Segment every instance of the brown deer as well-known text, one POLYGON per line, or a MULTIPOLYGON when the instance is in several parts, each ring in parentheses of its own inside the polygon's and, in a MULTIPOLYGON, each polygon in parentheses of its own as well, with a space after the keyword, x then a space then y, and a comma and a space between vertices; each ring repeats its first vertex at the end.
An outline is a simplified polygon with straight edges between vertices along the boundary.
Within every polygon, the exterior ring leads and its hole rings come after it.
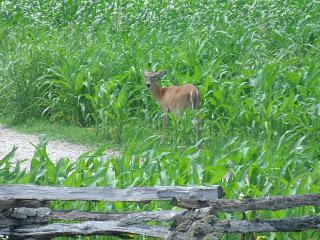
MULTIPOLYGON (((144 75, 146 79, 146 85, 150 90, 152 95, 159 103, 164 112, 163 119, 163 127, 166 128, 168 121, 168 114, 169 112, 179 117, 184 110, 189 107, 193 109, 198 109, 200 104, 200 97, 198 89, 194 85, 190 84, 186 84, 181 86, 176 86, 174 85, 165 87, 161 87, 157 82, 158 79, 162 77, 166 74, 166 70, 158 72, 151 72, 145 71, 144 75)), ((199 139, 199 119, 195 116, 194 120, 196 135, 196 144, 199 139)))

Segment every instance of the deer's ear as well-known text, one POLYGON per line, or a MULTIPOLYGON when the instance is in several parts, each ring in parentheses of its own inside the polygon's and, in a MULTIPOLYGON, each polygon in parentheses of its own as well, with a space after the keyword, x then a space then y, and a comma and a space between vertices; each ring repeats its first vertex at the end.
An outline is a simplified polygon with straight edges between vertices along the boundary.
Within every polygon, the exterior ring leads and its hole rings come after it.
POLYGON ((157 77, 162 77, 166 74, 166 70, 164 70, 160 71, 157 75, 159 76, 157 77))

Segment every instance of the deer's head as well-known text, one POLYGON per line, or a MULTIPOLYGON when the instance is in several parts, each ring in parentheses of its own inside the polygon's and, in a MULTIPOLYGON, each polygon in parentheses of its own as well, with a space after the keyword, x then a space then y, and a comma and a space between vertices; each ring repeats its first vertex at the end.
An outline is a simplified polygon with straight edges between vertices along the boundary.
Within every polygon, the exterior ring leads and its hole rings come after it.
POLYGON ((162 77, 166 74, 166 70, 163 70, 159 72, 151 72, 145 71, 144 74, 146 80, 146 84, 148 88, 149 87, 153 84, 156 83, 157 79, 162 77))

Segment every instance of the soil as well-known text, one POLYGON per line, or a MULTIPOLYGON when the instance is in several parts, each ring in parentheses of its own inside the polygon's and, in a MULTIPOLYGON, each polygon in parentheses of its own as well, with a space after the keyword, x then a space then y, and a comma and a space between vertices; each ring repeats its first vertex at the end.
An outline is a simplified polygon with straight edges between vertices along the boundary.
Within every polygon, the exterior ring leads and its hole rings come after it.
MULTIPOLYGON (((18 147, 16 151, 15 155, 13 159, 15 161, 29 159, 27 160, 31 160, 35 151, 35 146, 39 143, 39 139, 40 135, 30 134, 25 134, 19 133, 12 129, 7 127, 4 125, 0 125, 0 160, 4 157, 11 151, 14 146, 18 147)), ((55 140, 53 141, 49 141, 47 147, 47 152, 49 157, 52 161, 56 162, 60 159, 66 157, 74 161, 82 154, 88 151, 94 150, 94 147, 85 145, 75 144, 64 141, 59 141, 55 140)), ((107 150, 104 154, 108 157, 115 156, 119 154, 118 152, 111 150, 107 150)), ((28 161, 25 165, 28 168, 28 161)))

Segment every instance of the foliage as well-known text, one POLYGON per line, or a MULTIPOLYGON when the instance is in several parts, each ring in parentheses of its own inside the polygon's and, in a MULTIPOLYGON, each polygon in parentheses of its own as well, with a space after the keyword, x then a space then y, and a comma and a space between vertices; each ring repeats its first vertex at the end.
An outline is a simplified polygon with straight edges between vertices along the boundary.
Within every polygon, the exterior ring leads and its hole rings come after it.
MULTIPOLYGON (((99 135, 122 144, 125 148, 120 159, 104 159, 99 157, 82 156, 73 164, 67 158, 55 164, 51 162, 44 151, 33 158, 30 172, 24 172, 17 163, 14 171, 10 171, 9 157, 1 161, 0 181, 73 186, 97 185, 121 187, 159 185, 190 185, 221 184, 226 191, 227 198, 237 198, 243 195, 258 196, 319 192, 320 120, 320 31, 318 21, 320 17, 320 4, 318 0, 276 1, 231 0, 209 1, 100 1, 10 1, 2 0, 0 5, 0 110, 2 114, 10 115, 16 124, 32 117, 49 119, 54 122, 59 120, 80 126, 96 127, 99 135), (194 131, 191 121, 192 113, 188 112, 186 118, 178 120, 171 116, 169 129, 164 130, 164 142, 160 144, 161 134, 161 111, 146 88, 142 73, 144 69, 158 70, 166 67, 168 74, 162 85, 192 83, 199 87, 202 99, 201 108, 197 113, 201 120, 201 142, 197 148, 194 143, 194 131)), ((104 210, 114 207, 118 209, 130 208, 136 210, 144 207, 138 205, 90 203, 76 203, 85 208, 104 210)), ((318 207, 268 213, 269 217, 299 216, 305 213, 319 214, 318 207)), ((319 239, 319 234, 310 232, 306 234, 269 234, 268 239, 319 239)), ((164 206, 148 205, 152 209, 164 206)))
MULTIPOLYGON (((149 138, 144 142, 140 142, 134 139, 126 144, 127 148, 120 157, 107 159, 103 154, 107 146, 100 147, 96 152, 83 154, 75 162, 68 159, 61 159, 56 163, 52 162, 46 152, 46 138, 42 138, 31 161, 27 160, 15 163, 13 162, 16 147, 0 161, 0 184, 9 183, 34 184, 58 186, 105 186, 121 188, 136 186, 175 185, 181 186, 188 185, 204 185, 221 184, 226 193, 226 198, 231 198, 247 196, 263 196, 281 194, 299 194, 320 191, 318 182, 319 172, 319 163, 309 158, 313 153, 319 150, 314 146, 307 146, 303 144, 303 139, 290 143, 293 136, 288 132, 288 136, 282 136, 280 142, 269 143, 273 151, 268 150, 268 146, 261 142, 251 142, 241 143, 238 137, 225 142, 217 155, 216 151, 198 150, 194 147, 187 148, 177 145, 170 148, 164 148, 159 145, 157 138, 149 138), (271 151, 281 158, 275 159, 271 151), (287 154, 278 154, 284 150, 287 154)), ((167 209, 171 207, 167 204, 162 202, 152 202, 148 204, 130 203, 80 202, 59 202, 52 204, 55 209, 75 209, 108 212, 115 211, 119 212, 128 211, 167 209)), ((316 207, 304 207, 291 210, 257 213, 264 218, 281 218, 285 217, 318 214, 320 210, 316 207)), ((306 236, 319 238, 315 231, 300 234, 267 235, 271 239, 275 239, 278 235, 291 239, 299 239, 306 236)), ((239 218, 242 216, 226 214, 227 218, 239 218)), ((249 214, 249 218, 253 217, 249 214)))

